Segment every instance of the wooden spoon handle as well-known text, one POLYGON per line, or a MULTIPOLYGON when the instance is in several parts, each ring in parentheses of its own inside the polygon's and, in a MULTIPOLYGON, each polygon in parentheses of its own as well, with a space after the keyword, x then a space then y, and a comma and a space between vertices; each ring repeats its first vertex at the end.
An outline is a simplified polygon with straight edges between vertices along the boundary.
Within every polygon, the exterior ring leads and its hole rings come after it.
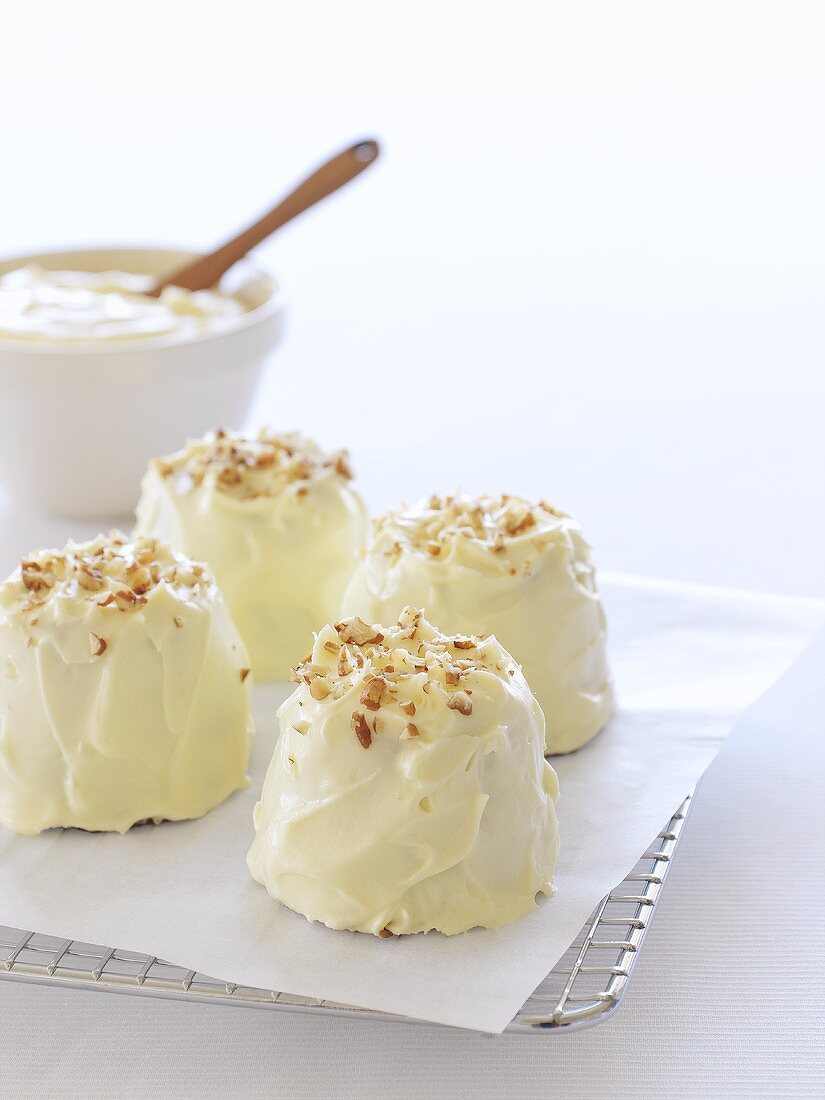
POLYGON ((359 142, 334 156, 305 179, 278 204, 260 219, 211 253, 168 275, 150 294, 156 298, 165 286, 172 285, 191 290, 205 289, 214 286, 225 272, 252 249, 288 222, 350 181, 376 160, 379 154, 379 146, 376 140, 368 139, 359 142))

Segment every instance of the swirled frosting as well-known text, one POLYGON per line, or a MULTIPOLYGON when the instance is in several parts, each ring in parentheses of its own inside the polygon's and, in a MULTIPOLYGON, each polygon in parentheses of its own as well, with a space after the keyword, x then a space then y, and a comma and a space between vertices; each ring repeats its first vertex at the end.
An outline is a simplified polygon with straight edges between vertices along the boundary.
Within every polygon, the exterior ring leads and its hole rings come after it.
POLYGON ((123 832, 139 821, 200 817, 245 784, 251 734, 249 658, 209 571, 154 540, 128 538, 114 532, 83 544, 70 543, 61 551, 38 551, 29 556, 0 587, 0 824, 26 836, 54 826, 123 832))
POLYGON ((213 331, 231 324, 246 311, 242 303, 231 296, 208 290, 192 291, 173 286, 165 287, 157 299, 149 295, 155 284, 154 277, 117 271, 98 272, 52 271, 34 263, 0 276, 0 339, 44 343, 95 343, 164 337, 189 338, 205 330, 213 331))
POLYGON ((162 536, 191 556, 210 563, 232 615, 251 654, 256 679, 284 679, 311 641, 312 633, 335 616, 366 534, 366 510, 350 483, 352 476, 345 452, 325 453, 313 442, 297 434, 277 435, 264 431, 251 435, 218 431, 190 443, 178 453, 152 461, 144 478, 137 514, 137 533, 162 536))
POLYGON ((424 608, 429 619, 444 631, 493 633, 520 664, 545 713, 547 752, 564 753, 577 749, 602 729, 614 706, 613 687, 606 658, 604 613, 598 595, 590 551, 575 520, 545 502, 535 505, 515 496, 471 498, 457 495, 432 498, 387 514, 377 521, 374 535, 348 586, 342 605, 343 613, 374 621, 390 620, 405 603, 424 608))
POLYGON ((321 629, 311 652, 293 673, 299 686, 278 712, 281 732, 254 815, 255 839, 247 858, 252 876, 283 904, 332 928, 357 930, 385 936, 432 930, 454 935, 476 926, 499 928, 535 908, 537 893, 550 894, 559 841, 554 804, 558 792, 556 774, 543 757, 543 716, 516 663, 494 638, 444 636, 411 608, 405 608, 395 626, 377 628, 355 618, 321 629))

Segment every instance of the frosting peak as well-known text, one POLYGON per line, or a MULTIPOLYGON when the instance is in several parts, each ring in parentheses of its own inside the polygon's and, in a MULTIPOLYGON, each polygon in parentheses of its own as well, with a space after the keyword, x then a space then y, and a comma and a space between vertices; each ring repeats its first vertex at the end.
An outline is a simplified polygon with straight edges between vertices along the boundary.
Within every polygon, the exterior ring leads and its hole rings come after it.
POLYGON ((471 540, 497 552, 503 551, 508 540, 558 529, 566 515, 543 501, 535 505, 520 497, 511 495, 471 497, 461 494, 443 496, 433 495, 413 506, 389 512, 375 522, 375 539, 387 534, 396 538, 400 547, 405 544, 439 558, 456 541, 471 540))
POLYGON ((334 475, 345 482, 352 479, 347 452, 342 450, 326 453, 314 442, 298 433, 275 434, 263 429, 253 436, 219 429, 198 440, 191 440, 183 450, 167 457, 153 460, 152 466, 162 478, 175 478, 177 492, 182 492, 199 486, 206 481, 218 491, 243 500, 271 497, 288 488, 292 488, 300 495, 306 493, 308 483, 334 475))
POLYGON ((87 543, 70 542, 61 550, 38 550, 24 559, 0 591, 0 604, 7 609, 31 610, 54 599, 79 600, 105 607, 113 606, 124 613, 146 605, 148 594, 162 583, 172 586, 192 599, 202 600, 208 586, 214 583, 202 565, 174 553, 169 546, 155 539, 141 538, 131 541, 121 532, 114 530, 107 536, 100 535, 87 543))
MULTIPOLYGON (((353 727, 363 744, 362 731, 369 726, 369 718, 362 711, 377 712, 385 705, 398 706, 408 716, 415 714, 414 698, 429 694, 431 705, 437 700, 467 716, 473 713, 472 689, 467 689, 471 676, 482 669, 501 674, 504 666, 501 649, 494 639, 444 635, 423 619, 421 611, 408 606, 402 612, 397 623, 390 627, 370 626, 355 616, 325 628, 317 635, 313 649, 292 672, 290 681, 308 686, 310 694, 317 701, 338 699, 352 692, 354 683, 364 684, 352 717, 353 727)), ((508 675, 515 676, 515 669, 510 665, 508 675)))

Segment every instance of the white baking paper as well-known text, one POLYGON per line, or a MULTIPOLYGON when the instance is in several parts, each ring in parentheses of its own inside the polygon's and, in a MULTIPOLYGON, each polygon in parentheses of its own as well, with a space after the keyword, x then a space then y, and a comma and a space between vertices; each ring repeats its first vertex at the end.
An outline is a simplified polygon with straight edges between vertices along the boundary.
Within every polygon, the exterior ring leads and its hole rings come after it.
POLYGON ((11 926, 146 953, 227 981, 382 1010, 440 1023, 493 1032, 502 1030, 572 941, 601 897, 624 877, 703 772, 739 714, 780 676, 825 618, 823 604, 619 577, 601 579, 611 633, 611 658, 618 689, 619 709, 607 729, 584 750, 556 761, 562 793, 559 805, 562 851, 556 874, 557 894, 513 926, 494 932, 478 930, 451 939, 438 934, 388 939, 328 930, 280 907, 249 877, 244 858, 252 837, 251 814, 274 743, 276 705, 286 694, 285 686, 254 689, 258 732, 251 766, 252 785, 200 821, 136 828, 124 837, 54 830, 35 838, 19 838, 0 828, 0 922, 11 926))

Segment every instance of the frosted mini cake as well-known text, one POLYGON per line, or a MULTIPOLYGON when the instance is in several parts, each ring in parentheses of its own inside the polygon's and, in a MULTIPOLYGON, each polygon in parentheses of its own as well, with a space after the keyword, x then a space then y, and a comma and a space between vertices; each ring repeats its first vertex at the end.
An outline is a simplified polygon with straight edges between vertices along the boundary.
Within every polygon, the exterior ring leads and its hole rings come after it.
POLYGON ((497 928, 534 909, 536 894, 550 894, 559 840, 554 805, 558 790, 555 773, 543 757, 544 719, 517 665, 495 639, 442 635, 411 608, 406 608, 395 626, 373 627, 356 618, 320 630, 313 649, 295 671, 296 690, 279 711, 281 733, 254 815, 256 837, 247 859, 253 877, 286 906, 332 928, 357 930, 382 936, 438 930, 453 935, 477 926, 497 928))
POLYGON ((139 821, 200 817, 245 784, 251 734, 249 657, 209 571, 152 539, 129 540, 114 532, 86 543, 32 553, 0 587, 0 824, 27 836, 55 826, 123 832, 139 821))
POLYGON ((262 431, 254 435, 218 431, 190 443, 180 452, 152 461, 144 478, 137 514, 137 533, 164 537, 182 551, 208 563, 216 575, 232 615, 249 650, 257 680, 284 679, 311 640, 312 632, 337 615, 341 599, 367 532, 364 503, 351 486, 352 475, 345 452, 325 453, 313 442, 297 434, 277 435, 262 431))
POLYGON ((411 604, 424 608, 429 619, 444 631, 494 634, 519 663, 546 716, 548 753, 565 753, 581 747, 603 727, 613 708, 613 687, 606 660, 604 615, 596 587, 590 551, 575 520, 544 502, 534 505, 514 496, 472 498, 459 495, 436 497, 386 515, 377 521, 374 535, 352 579, 343 602, 343 613, 374 621, 392 620, 400 606, 411 604))

